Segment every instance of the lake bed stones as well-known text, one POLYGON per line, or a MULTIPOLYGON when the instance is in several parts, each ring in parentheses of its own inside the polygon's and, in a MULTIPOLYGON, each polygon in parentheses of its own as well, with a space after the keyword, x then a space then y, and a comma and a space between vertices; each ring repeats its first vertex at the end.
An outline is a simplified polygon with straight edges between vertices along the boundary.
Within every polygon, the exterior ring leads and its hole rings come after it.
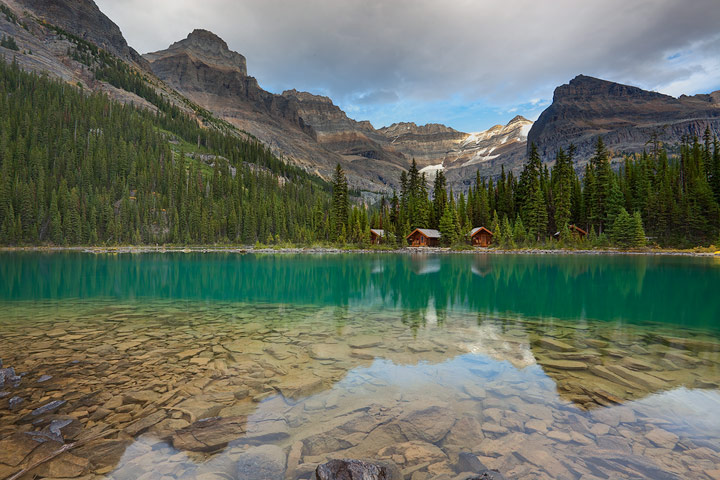
POLYGON ((284 451, 280 447, 273 445, 263 445, 252 447, 240 454, 236 462, 236 480, 256 480, 283 479, 286 467, 286 456, 284 451))
POLYGON ((391 462, 374 462, 361 460, 339 459, 334 459, 318 466, 315 472, 317 480, 400 480, 403 478, 401 473, 397 466, 391 462))

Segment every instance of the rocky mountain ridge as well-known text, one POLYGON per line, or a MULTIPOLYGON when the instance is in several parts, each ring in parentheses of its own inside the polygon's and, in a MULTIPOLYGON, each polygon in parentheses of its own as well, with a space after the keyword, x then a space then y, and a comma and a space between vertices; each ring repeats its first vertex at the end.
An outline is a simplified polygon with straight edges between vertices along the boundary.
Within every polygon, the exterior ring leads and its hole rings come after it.
MULTIPOLYGON (((472 135, 438 124, 417 125, 413 123, 398 123, 376 130, 370 122, 351 119, 330 98, 292 89, 277 95, 262 89, 255 78, 248 76, 243 56, 231 51, 223 40, 208 31, 195 30, 184 40, 174 43, 168 49, 143 55, 159 78, 194 101, 276 149, 280 154, 326 178, 331 176, 336 163, 342 164, 348 173, 349 182, 353 187, 371 190, 386 190, 397 185, 401 170, 409 167, 413 159, 423 168, 447 162, 448 178, 461 190, 473 179, 477 169, 499 172, 499 167, 476 158, 471 162, 470 157, 484 146, 487 150, 501 146, 490 145, 499 135, 479 145, 472 135), (217 59, 242 58, 242 62, 219 62, 217 59), (198 52, 210 52, 207 56, 198 52)), ((517 148, 514 141, 502 147, 499 156, 509 154, 515 168, 522 163, 514 161, 525 148, 517 148)), ((505 126, 499 126, 501 133, 505 132, 505 126)), ((516 118, 509 124, 516 126, 516 118)))
POLYGON ((642 150, 652 134, 657 133, 665 143, 677 143, 685 135, 702 135, 706 127, 720 135, 720 91, 705 95, 673 97, 582 75, 557 88, 551 104, 534 124, 521 116, 481 132, 467 133, 439 124, 419 125, 403 122, 376 129, 370 122, 351 119, 330 98, 292 89, 276 94, 264 90, 256 79, 248 74, 246 57, 231 50, 225 41, 208 30, 196 30, 166 49, 141 56, 127 44, 118 27, 90 0, 2 0, 19 16, 20 23, 0 14, 0 30, 16 39, 21 48, 16 52, 0 48, 0 55, 13 57, 25 69, 46 73, 91 90, 104 92, 116 99, 154 109, 156 105, 136 93, 95 78, 92 64, 75 56, 83 49, 68 34, 100 47, 126 62, 131 71, 139 72, 150 87, 159 94, 192 115, 201 108, 254 136, 280 156, 328 180, 338 162, 346 169, 350 185, 354 188, 378 192, 396 188, 401 170, 408 168, 413 159, 429 174, 443 167, 451 187, 460 192, 472 183, 478 170, 483 176, 498 176, 502 170, 519 172, 525 160, 528 142, 536 142, 544 161, 551 162, 557 149, 573 143, 578 147, 576 157, 578 169, 589 159, 598 135, 618 155, 642 150))
POLYGON ((92 0, 75 0, 71 1, 55 0, 4 0, 8 5, 18 11, 30 12, 40 19, 57 26, 61 27, 68 32, 88 41, 137 66, 149 72, 149 65, 134 49, 130 47, 116 24, 102 12, 92 0))
POLYGON ((552 160, 558 148, 567 148, 572 142, 577 148, 576 160, 581 164, 591 157, 598 136, 602 136, 605 144, 617 154, 642 151, 653 134, 657 133, 660 139, 667 144, 679 143, 684 135, 696 135, 701 137, 708 126, 715 135, 720 134, 720 91, 708 94, 674 97, 583 75, 579 75, 568 83, 555 89, 552 104, 542 113, 529 132, 528 144, 534 142, 538 147, 541 155, 546 162, 552 160))

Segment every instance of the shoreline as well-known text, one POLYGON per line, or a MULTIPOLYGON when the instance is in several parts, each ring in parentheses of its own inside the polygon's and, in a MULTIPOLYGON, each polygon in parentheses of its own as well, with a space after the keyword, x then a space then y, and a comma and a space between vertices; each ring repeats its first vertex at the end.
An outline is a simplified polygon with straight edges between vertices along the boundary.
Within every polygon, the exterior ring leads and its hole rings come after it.
POLYGON ((448 247, 410 247, 391 249, 320 247, 294 247, 212 246, 119 246, 115 247, 93 246, 22 246, 16 247, 0 246, 0 252, 76 252, 100 254, 181 253, 225 253, 248 254, 404 254, 412 255, 419 254, 510 255, 638 255, 661 256, 716 257, 720 257, 720 251, 708 252, 685 250, 661 249, 628 250, 608 249, 515 249, 510 250, 476 247, 471 249, 455 250, 448 247))

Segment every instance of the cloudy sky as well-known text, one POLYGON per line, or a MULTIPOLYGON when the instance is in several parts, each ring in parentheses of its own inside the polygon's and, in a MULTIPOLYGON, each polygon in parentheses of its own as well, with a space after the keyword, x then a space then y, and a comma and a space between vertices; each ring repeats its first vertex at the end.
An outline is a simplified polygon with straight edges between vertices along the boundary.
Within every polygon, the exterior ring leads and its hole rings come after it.
POLYGON ((225 39, 231 48, 247 57, 249 75, 255 76, 263 88, 276 93, 292 88, 329 96, 354 119, 371 121, 376 128, 400 121, 439 122, 467 132, 482 130, 521 114, 533 120, 551 102, 553 89, 581 73, 675 95, 705 93, 720 89, 720 9, 717 0, 359 0, 95 0, 101 9, 119 25, 130 45, 142 53, 163 49, 196 28, 209 29, 225 39))

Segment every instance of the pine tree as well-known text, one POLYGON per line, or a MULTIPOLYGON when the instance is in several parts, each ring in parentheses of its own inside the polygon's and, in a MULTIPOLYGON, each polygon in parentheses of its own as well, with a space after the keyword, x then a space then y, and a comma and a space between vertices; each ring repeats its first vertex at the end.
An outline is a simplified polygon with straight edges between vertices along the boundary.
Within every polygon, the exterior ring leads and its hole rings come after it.
POLYGON ((493 234, 493 239, 494 243, 502 243, 502 238, 501 223, 497 211, 493 211, 493 218, 491 226, 491 230, 493 234))
POLYGON ((632 218, 633 224, 632 242, 632 246, 636 247, 640 247, 645 246, 646 242, 645 236, 645 232, 643 227, 642 218, 639 211, 635 211, 632 218))
POLYGON ((49 214, 50 216, 50 240, 56 245, 60 245, 63 243, 62 232, 62 222, 58 207, 58 201, 56 192, 54 190, 51 195, 51 201, 49 214))
POLYGON ((600 235, 617 213, 616 207, 617 193, 614 189, 616 186, 609 160, 609 154, 603 142, 602 137, 598 137, 594 156, 590 159, 590 168, 593 173, 593 185, 590 194, 591 209, 590 220, 599 230, 600 235))
POLYGON ((457 242, 460 234, 457 216, 455 209, 452 203, 448 202, 445 207, 445 209, 439 223, 438 228, 441 234, 441 239, 444 244, 449 245, 453 244, 457 242))
POLYGON ((342 231, 346 229, 348 221, 349 208, 348 193, 348 186, 344 171, 338 162, 333 179, 332 186, 333 190, 332 209, 332 224, 334 227, 335 238, 339 241, 342 231))
POLYGON ((632 217, 630 216, 625 208, 622 208, 615 219, 610 232, 610 238, 613 244, 622 248, 627 248, 633 246, 633 237, 635 228, 632 217))
POLYGON ((516 217, 513 229, 513 236, 515 243, 519 246, 524 246, 527 240, 527 236, 526 231, 521 218, 518 213, 516 217))
POLYGON ((433 192, 433 207, 432 216, 430 224, 431 228, 438 228, 438 226, 440 219, 444 213, 447 200, 446 180, 442 170, 438 170, 434 181, 433 192))
POLYGON ((515 243, 513 235, 513 230, 508 219, 507 215, 504 215, 500 229, 500 237, 502 244, 503 248, 515 248, 515 243))
POLYGON ((552 172, 552 196, 554 204, 554 215, 555 225, 559 227, 569 223, 571 219, 572 197, 574 178, 574 171, 572 165, 572 161, 561 148, 556 155, 556 162, 552 172))

